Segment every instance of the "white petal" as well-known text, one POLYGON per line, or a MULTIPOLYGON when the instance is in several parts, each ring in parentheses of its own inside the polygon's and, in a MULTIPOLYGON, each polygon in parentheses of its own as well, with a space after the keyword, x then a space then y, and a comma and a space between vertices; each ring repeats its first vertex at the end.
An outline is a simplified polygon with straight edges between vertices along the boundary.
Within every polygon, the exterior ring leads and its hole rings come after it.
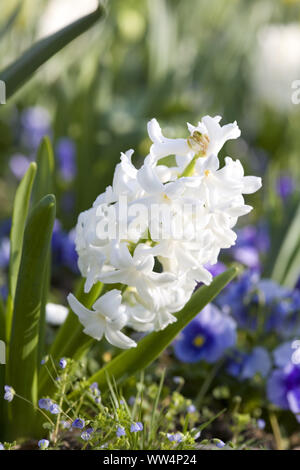
POLYGON ((244 186, 242 192, 245 194, 250 194, 256 192, 262 185, 262 181, 260 177, 250 176, 245 176, 243 179, 244 186))
POLYGON ((119 348, 124 349, 128 349, 137 346, 136 342, 135 342, 120 331, 115 331, 109 328, 106 328, 105 335, 106 338, 109 343, 119 348))
POLYGON ((114 289, 107 292, 103 295, 94 303, 93 308, 96 312, 100 312, 102 314, 106 317, 113 319, 118 316, 122 300, 121 291, 116 289, 114 289))

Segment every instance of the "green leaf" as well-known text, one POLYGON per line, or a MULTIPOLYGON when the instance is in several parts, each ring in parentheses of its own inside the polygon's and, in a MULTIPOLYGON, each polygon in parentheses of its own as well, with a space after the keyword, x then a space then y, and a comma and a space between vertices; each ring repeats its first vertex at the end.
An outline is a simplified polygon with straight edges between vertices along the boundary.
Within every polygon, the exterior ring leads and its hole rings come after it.
MULTIPOLYGON (((37 171, 35 180, 32 191, 32 203, 34 207, 45 195, 52 193, 53 189, 54 172, 55 162, 51 141, 46 135, 42 140, 39 147, 36 160, 37 166, 37 171)), ((43 289, 42 302, 40 316, 39 352, 39 363, 45 351, 44 348, 45 341, 46 323, 45 313, 51 276, 51 251, 49 246, 49 253, 45 262, 45 271, 43 283, 43 289)))
MULTIPOLYGON (((86 383, 87 386, 96 381, 99 385, 101 391, 106 391, 107 387, 106 375, 113 377, 118 382, 127 379, 138 371, 143 369, 155 360, 161 353, 175 338, 184 327, 210 302, 215 298, 218 294, 238 273, 238 267, 233 267, 216 277, 209 286, 202 286, 194 293, 189 301, 181 311, 175 314, 178 320, 160 332, 153 332, 146 336, 138 343, 137 347, 124 351, 115 358, 103 368, 92 376, 86 383)), ((80 391, 76 391, 71 394, 72 398, 80 393, 80 391)))
MULTIPOLYGON (((0 348, 0 355, 1 355, 3 351, 2 352, 3 345, 4 343, 4 349, 5 347, 6 338, 5 331, 5 311, 3 301, 1 297, 0 298, 0 343, 1 341, 0 348)), ((4 400, 0 398, 0 424, 1 422, 0 431, 0 441, 2 441, 4 436, 4 400)), ((3 391, 5 383, 5 365, 0 363, 0 390, 3 391)), ((6 356, 6 352, 5 350, 5 354, 6 356)))
POLYGON ((293 278, 289 274, 289 267, 295 264, 293 262, 297 256, 297 251, 299 247, 300 241, 299 225, 300 215, 300 204, 296 211, 293 219, 289 227, 286 235, 284 239, 275 262, 271 278, 277 282, 281 284, 286 285, 285 280, 287 277, 289 280, 289 284, 293 282, 293 278))
POLYGON ((7 384, 11 385, 18 394, 30 402, 33 406, 17 397, 8 405, 10 418, 8 438, 11 440, 20 437, 32 436, 36 412, 34 408, 37 404, 38 350, 39 320, 43 290, 43 279, 45 268, 45 260, 49 252, 49 248, 55 216, 55 199, 53 195, 48 195, 43 198, 31 212, 25 229, 22 255, 16 291, 13 318, 12 330, 7 369, 7 384))
POLYGON ((32 199, 33 205, 37 204, 45 195, 50 194, 53 190, 53 184, 54 170, 55 164, 53 150, 51 142, 49 137, 45 136, 42 140, 40 144, 38 149, 36 161, 37 165, 37 171, 35 180, 32 191, 32 199))
POLYGON ((6 323, 7 341, 9 341, 11 328, 12 315, 14 299, 20 263, 22 250, 24 230, 29 207, 32 188, 36 172, 36 164, 32 161, 17 190, 14 203, 12 218, 12 226, 10 236, 10 250, 9 273, 9 291, 7 301, 7 319, 6 323))
POLYGON ((59 31, 39 41, 26 51, 22 56, 0 73, 0 80, 4 81, 6 85, 6 98, 10 97, 25 83, 26 83, 37 69, 59 51, 77 37, 87 30, 99 19, 103 16, 104 12, 103 8, 100 6, 92 13, 83 17, 67 26, 59 31))

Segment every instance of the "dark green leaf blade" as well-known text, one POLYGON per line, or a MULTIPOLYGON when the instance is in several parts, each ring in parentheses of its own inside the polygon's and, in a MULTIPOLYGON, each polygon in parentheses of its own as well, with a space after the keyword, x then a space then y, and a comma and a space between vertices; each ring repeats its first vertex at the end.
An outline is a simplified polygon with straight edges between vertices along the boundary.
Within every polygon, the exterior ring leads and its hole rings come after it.
POLYGON ((25 83, 29 80, 32 75, 37 69, 54 55, 77 37, 86 31, 99 19, 103 16, 104 12, 103 7, 99 5, 99 7, 92 13, 83 17, 67 26, 61 30, 39 41, 26 51, 22 56, 0 73, 0 80, 4 81, 6 85, 6 98, 10 97, 25 83))
POLYGON ((12 226, 10 236, 10 250, 9 273, 9 290, 7 302, 6 326, 7 336, 7 340, 9 340, 10 335, 12 315, 14 299, 22 251, 24 230, 29 207, 32 188, 36 173, 36 164, 32 161, 17 190, 14 203, 12 219, 12 226))
POLYGON ((11 385, 17 393, 33 404, 32 406, 17 397, 12 403, 8 404, 10 418, 8 439, 14 439, 20 437, 28 436, 32 433, 35 422, 35 411, 33 407, 37 405, 38 350, 39 320, 43 289, 43 276, 45 268, 45 260, 49 252, 49 248, 55 216, 55 197, 50 194, 41 200, 31 213, 25 228, 23 248, 17 285, 14 306, 12 330, 7 369, 7 384, 11 385))

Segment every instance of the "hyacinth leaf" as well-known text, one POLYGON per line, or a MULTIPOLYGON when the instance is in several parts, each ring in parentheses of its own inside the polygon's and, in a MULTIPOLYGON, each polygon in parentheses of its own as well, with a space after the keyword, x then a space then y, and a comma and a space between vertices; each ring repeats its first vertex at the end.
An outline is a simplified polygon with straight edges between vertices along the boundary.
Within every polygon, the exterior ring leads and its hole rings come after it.
POLYGON ((24 239, 22 255, 16 290, 13 317, 12 330, 7 371, 6 382, 13 387, 16 392, 30 402, 33 406, 16 397, 8 406, 9 424, 7 439, 13 439, 19 437, 32 436, 36 412, 34 408, 37 404, 38 392, 37 382, 38 376, 38 350, 39 320, 43 291, 43 278, 45 270, 45 260, 48 254, 55 217, 55 196, 47 195, 35 206, 28 218, 24 234, 24 239))
POLYGON ((23 84, 27 82, 30 78, 39 68, 43 64, 77 37, 81 35, 97 22, 102 17, 104 13, 103 7, 99 5, 95 11, 83 17, 67 26, 55 33, 39 41, 35 44, 13 63, 0 73, 0 80, 4 81, 6 85, 6 98, 11 97, 23 84))
MULTIPOLYGON (((0 390, 4 390, 5 380, 5 366, 2 362, 2 359, 6 360, 5 341, 6 343, 5 330, 5 311, 3 302, 0 296, 0 390)), ((0 423, 4 423, 4 401, 0 399, 0 423)), ((0 442, 3 437, 3 433, 4 429, 1 428, 4 426, 0 426, 0 442)))
POLYGON ((37 203, 46 195, 51 193, 53 189, 54 165, 55 167, 54 155, 52 145, 49 137, 45 136, 42 140, 39 147, 36 160, 37 166, 37 172, 35 180, 32 191, 32 202, 34 206, 37 203))
POLYGON ((15 21, 17 18, 21 9, 21 7, 22 5, 20 1, 15 8, 13 10, 8 19, 0 28, 0 40, 8 33, 15 22, 15 21))
MULTIPOLYGON (((72 357, 76 354, 78 355, 78 351, 82 349, 86 343, 91 341, 91 338, 83 333, 83 328, 79 321, 77 316, 69 309, 69 313, 65 321, 59 330, 54 341, 51 346, 49 353, 55 361, 63 356, 68 357, 72 357)), ((103 284, 99 282, 93 286, 89 293, 84 293, 84 279, 80 284, 76 294, 76 296, 80 302, 88 308, 91 307, 100 295, 103 287, 103 284)), ((52 386, 48 373, 47 373, 43 367, 40 372, 39 385, 39 390, 41 394, 52 386)))
POLYGON ((7 317, 6 324, 7 340, 9 340, 10 334, 14 299, 20 263, 22 251, 23 238, 26 220, 29 208, 30 201, 33 184, 35 177, 37 168, 35 163, 32 161, 17 190, 14 202, 12 218, 12 224, 10 236, 10 250, 9 273, 9 291, 7 301, 7 317))
MULTIPOLYGON (((38 149, 36 161, 37 165, 37 171, 35 180, 32 191, 32 206, 36 205, 45 195, 52 193, 53 189, 54 173, 55 162, 53 150, 51 142, 49 138, 46 135, 42 140, 38 149)), ((49 248, 49 253, 47 257, 43 285, 43 292, 40 316, 39 352, 39 363, 44 352, 45 334, 46 329, 45 310, 48 295, 51 272, 51 254, 49 248)))
MULTIPOLYGON (((140 370, 142 370, 155 360, 161 353, 175 338, 180 332, 208 303, 212 301, 227 284, 239 273, 239 268, 234 266, 229 269, 215 278, 209 286, 202 286, 194 293, 189 301, 182 310, 175 314, 177 321, 161 331, 157 332, 153 332, 143 338, 138 344, 136 348, 132 348, 121 353, 109 363, 99 371, 94 374, 84 385, 88 386, 94 382, 97 382, 101 390, 104 391, 108 388, 107 380, 107 376, 114 377, 117 383, 125 380, 140 370)), ((77 396, 81 391, 74 391, 71 396, 77 396)))
POLYGON ((291 273, 289 273, 290 268, 294 266, 295 259, 299 258, 299 254, 296 253, 300 250, 300 237, 299 230, 300 210, 300 206, 298 206, 293 219, 290 225, 282 244, 277 257, 275 263, 271 277, 277 282, 287 286, 292 287, 295 283, 299 274, 296 269, 292 269, 291 273))

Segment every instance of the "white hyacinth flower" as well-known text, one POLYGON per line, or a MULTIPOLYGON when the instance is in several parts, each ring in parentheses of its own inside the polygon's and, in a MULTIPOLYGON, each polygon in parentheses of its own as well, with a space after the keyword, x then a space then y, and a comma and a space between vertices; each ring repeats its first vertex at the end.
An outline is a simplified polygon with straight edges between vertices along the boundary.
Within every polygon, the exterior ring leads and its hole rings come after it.
POLYGON ((148 124, 148 134, 153 143, 140 169, 136 168, 132 162, 133 149, 121 154, 121 161, 116 167, 112 184, 97 198, 92 207, 79 216, 76 231, 76 247, 79 258, 78 264, 82 275, 86 278, 85 291, 89 292, 93 285, 98 282, 121 285, 121 290, 112 290, 100 297, 91 310, 85 308, 71 294, 68 298, 69 303, 83 325, 86 333, 98 340, 105 336, 110 343, 121 348, 133 347, 136 343, 119 331, 127 326, 137 331, 160 331, 176 320, 174 314, 185 306, 198 283, 210 284, 212 276, 205 266, 217 263, 220 250, 235 245, 236 235, 233 229, 239 217, 249 212, 253 208, 245 203, 244 195, 257 191, 261 186, 261 178, 245 175, 241 162, 226 156, 224 165, 220 166, 218 154, 227 140, 239 137, 240 131, 236 122, 221 126, 219 116, 205 116, 195 127, 188 123, 190 135, 186 138, 173 139, 165 138, 158 123, 154 118, 148 124), (175 163, 170 167, 160 163, 160 158, 175 155, 175 163))
POLYGON ((106 293, 97 300, 93 306, 93 310, 90 310, 85 307, 70 293, 68 297, 68 301, 73 311, 78 317, 84 328, 84 332, 89 335, 98 340, 101 340, 104 335, 108 342, 117 347, 125 349, 135 347, 136 343, 120 331, 125 325, 127 321, 127 317, 125 311, 125 307, 121 303, 122 299, 120 291, 115 289, 106 293))

